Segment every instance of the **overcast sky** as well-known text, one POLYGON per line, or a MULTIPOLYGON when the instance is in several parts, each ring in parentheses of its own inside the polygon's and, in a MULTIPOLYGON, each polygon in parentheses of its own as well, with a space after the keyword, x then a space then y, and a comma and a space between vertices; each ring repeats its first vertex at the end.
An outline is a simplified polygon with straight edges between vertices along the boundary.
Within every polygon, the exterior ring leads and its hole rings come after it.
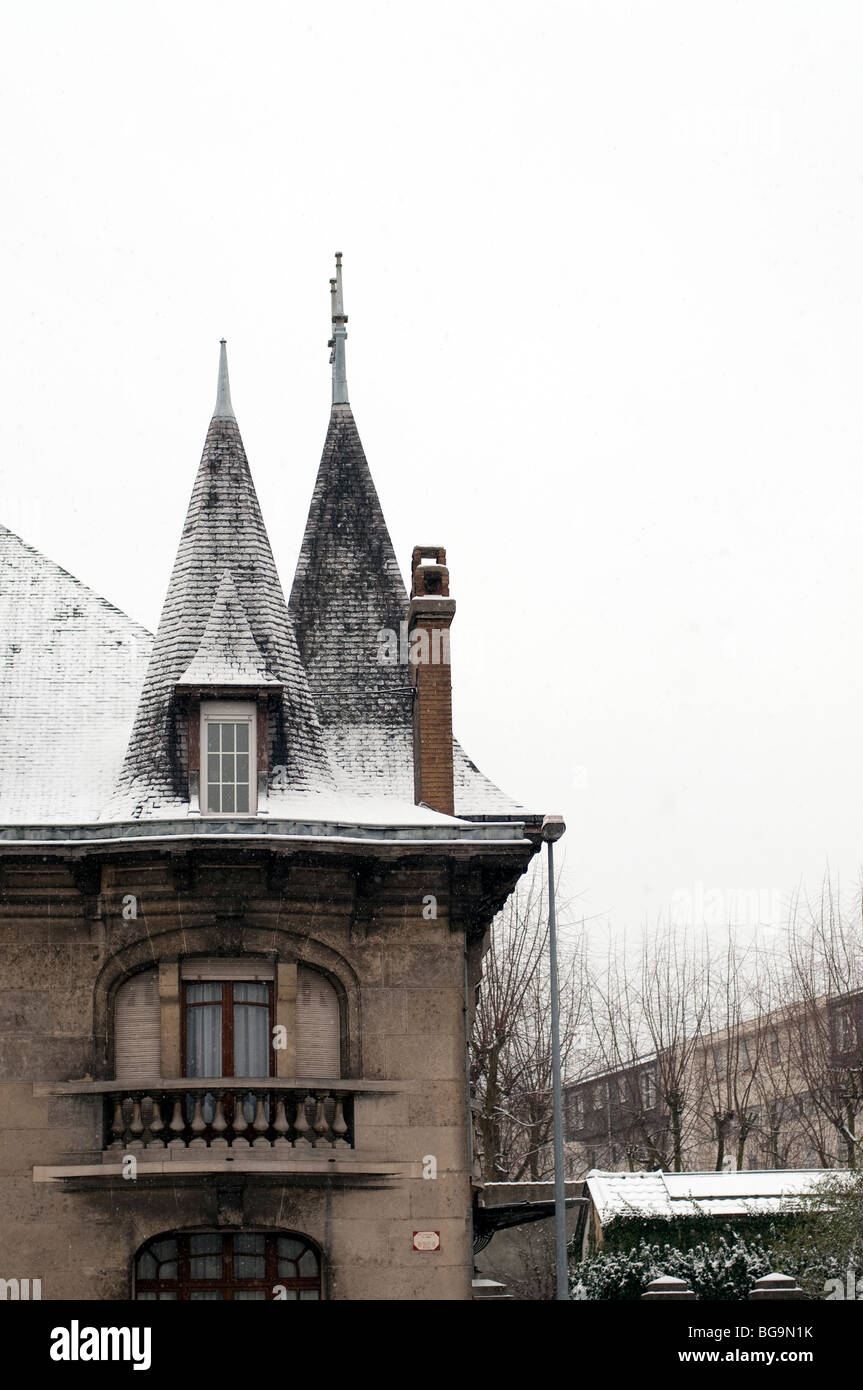
POLYGON ((335 250, 344 252, 350 398, 403 571, 415 542, 446 544, 457 611, 452 640, 456 732, 479 766, 534 809, 565 813, 567 881, 580 913, 630 929, 669 911, 735 915, 735 892, 776 916, 801 879, 816 888, 827 860, 851 888, 862 858, 863 700, 860 383, 863 351, 863 12, 856 3, 573 3, 218 3, 36 3, 5 8, 0 23, 0 115, 2 119, 0 521, 154 630, 215 396, 219 337, 227 336, 233 399, 285 590, 289 589, 329 414, 329 283, 335 250))

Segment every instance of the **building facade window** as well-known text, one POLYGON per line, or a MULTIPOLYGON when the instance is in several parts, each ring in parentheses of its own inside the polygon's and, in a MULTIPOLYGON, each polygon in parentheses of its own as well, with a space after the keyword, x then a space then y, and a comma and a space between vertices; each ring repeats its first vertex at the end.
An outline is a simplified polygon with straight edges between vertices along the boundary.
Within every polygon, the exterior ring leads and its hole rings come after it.
POLYGON ((857 1041, 854 1014, 851 1004, 844 1004, 837 1007, 834 1014, 835 1022, 836 1046, 838 1053, 844 1054, 854 1050, 857 1041))
POLYGON ((653 1071, 646 1071, 641 1073, 639 1079, 642 1107, 646 1110, 650 1110, 654 1108, 656 1104, 657 1091, 655 1075, 653 1071))
POLYGON ((200 719, 201 737, 201 808, 204 815, 255 815, 257 810, 257 746, 256 707, 251 701, 202 702, 200 719))
POLYGON ((185 1075, 189 1077, 266 1077, 273 1074, 273 981, 208 981, 184 980, 183 985, 183 1004, 185 1075))
POLYGON ((216 1232, 164 1236, 150 1241, 138 1251, 135 1261, 135 1301, 319 1301, 322 1295, 320 1255, 309 1240, 300 1234, 216 1232))

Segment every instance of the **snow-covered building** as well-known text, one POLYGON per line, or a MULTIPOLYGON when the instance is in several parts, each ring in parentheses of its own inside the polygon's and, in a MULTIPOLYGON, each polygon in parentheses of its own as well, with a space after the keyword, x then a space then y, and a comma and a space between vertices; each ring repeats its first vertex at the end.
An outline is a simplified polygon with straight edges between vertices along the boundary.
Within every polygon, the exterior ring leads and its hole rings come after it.
POLYGON ((217 398, 155 637, 0 526, 0 1094, 3 1111, 0 1223, 6 1277, 41 1279, 43 1299, 470 1298, 471 1287, 471 1150, 465 1037, 489 923, 540 846, 542 817, 528 813, 481 774, 452 736, 449 632, 455 609, 443 548, 415 546, 406 591, 348 399, 340 257, 333 298, 333 405, 290 599, 281 587, 231 399, 225 344, 221 345, 217 398))

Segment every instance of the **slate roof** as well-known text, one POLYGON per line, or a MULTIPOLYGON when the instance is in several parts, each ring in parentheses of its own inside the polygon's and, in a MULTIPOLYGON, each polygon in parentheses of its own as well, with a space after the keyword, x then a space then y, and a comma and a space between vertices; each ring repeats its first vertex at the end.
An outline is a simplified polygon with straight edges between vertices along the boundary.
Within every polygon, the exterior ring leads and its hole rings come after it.
MULTIPOLYGON (((339 785, 357 793, 385 786, 392 794, 412 801, 414 792, 411 693, 408 664, 383 665, 377 661, 379 631, 386 628, 398 634, 408 612, 408 596, 350 405, 337 402, 332 410, 289 602, 300 653, 318 711, 331 764, 339 785)), ((517 815, 523 809, 485 777, 454 741, 455 814, 517 815)))
MULTIPOLYGON (((271 813, 278 815, 279 799, 296 793, 329 791, 334 784, 306 676, 302 666, 236 419, 226 412, 214 415, 209 427, 126 756, 115 793, 102 813, 102 819, 170 818, 188 809, 182 714, 173 695, 178 681, 188 677, 194 661, 231 663, 238 654, 244 663, 263 659, 268 674, 284 687, 278 695, 280 718, 274 721, 268 765, 287 768, 282 787, 271 790, 271 813)), ((220 402, 228 389, 220 364, 220 402)))
POLYGON ((152 644, 152 636, 144 628, 0 524, 0 824, 72 823, 92 819, 112 788, 120 768, 152 644))
POLYGON ((258 647, 230 571, 226 570, 222 577, 198 650, 178 682, 178 686, 280 686, 279 682, 272 676, 258 647))
MULTIPOLYGON (((363 824, 363 805, 382 823, 382 805, 392 805, 391 826, 414 824, 422 808, 414 808, 411 692, 407 664, 383 665, 377 659, 380 629, 401 630, 409 600, 346 393, 334 402, 288 609, 278 577, 231 400, 223 342, 217 396, 155 639, 141 627, 2 527, 0 535, 0 825, 181 820, 189 811, 184 687, 267 686, 276 706, 268 763, 287 770, 269 789, 269 813, 275 819, 336 819, 333 806, 340 803, 351 823, 363 824)), ((454 740, 455 816, 483 820, 523 819, 525 811, 483 775, 454 740)))

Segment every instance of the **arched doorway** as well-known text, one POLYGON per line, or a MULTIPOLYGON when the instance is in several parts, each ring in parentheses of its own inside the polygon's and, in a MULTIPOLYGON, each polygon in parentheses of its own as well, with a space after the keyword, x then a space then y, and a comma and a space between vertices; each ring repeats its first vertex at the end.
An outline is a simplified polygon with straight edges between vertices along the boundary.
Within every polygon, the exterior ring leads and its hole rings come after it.
POLYGON ((134 1267, 134 1300, 139 1301, 317 1301, 322 1298, 321 1261, 317 1247, 305 1236, 290 1232, 218 1232, 168 1234, 154 1237, 137 1251, 134 1267))

